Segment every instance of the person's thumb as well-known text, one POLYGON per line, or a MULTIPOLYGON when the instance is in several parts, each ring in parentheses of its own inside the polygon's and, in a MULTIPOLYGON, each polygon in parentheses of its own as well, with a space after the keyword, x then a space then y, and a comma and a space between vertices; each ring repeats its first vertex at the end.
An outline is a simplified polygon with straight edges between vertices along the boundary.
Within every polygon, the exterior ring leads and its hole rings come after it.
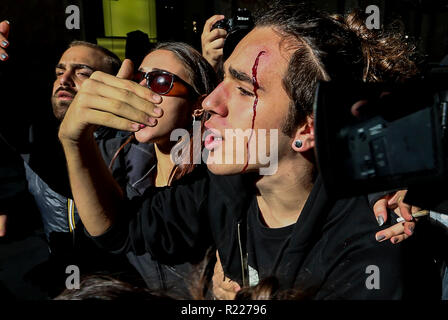
POLYGON ((122 64, 121 67, 116 76, 119 78, 125 79, 129 79, 129 80, 133 78, 134 68, 133 62, 129 59, 125 59, 122 64))

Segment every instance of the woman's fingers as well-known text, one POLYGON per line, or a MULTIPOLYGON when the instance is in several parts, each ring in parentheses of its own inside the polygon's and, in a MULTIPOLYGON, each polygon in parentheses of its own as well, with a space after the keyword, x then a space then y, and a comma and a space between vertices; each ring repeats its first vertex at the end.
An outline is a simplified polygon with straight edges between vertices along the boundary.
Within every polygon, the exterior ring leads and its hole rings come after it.
POLYGON ((394 225, 388 228, 383 230, 376 233, 375 237, 378 242, 382 242, 391 239, 392 242, 395 243, 396 239, 400 239, 400 241, 401 241, 412 235, 415 227, 415 223, 413 222, 402 222, 394 225), (398 237, 399 238, 394 238, 394 237, 398 237))
MULTIPOLYGON (((154 117, 159 117, 163 114, 163 110, 153 105, 160 103, 162 100, 161 96, 153 92, 147 88, 129 80, 117 78, 116 77, 99 71, 95 71, 91 76, 89 80, 95 80, 103 83, 111 87, 114 87, 119 89, 123 89, 129 92, 129 96, 136 95, 150 103, 146 103, 144 108, 140 103, 134 107, 143 107, 139 109, 145 112, 154 117)), ((89 87, 92 83, 84 81, 83 86, 89 87)), ((110 92, 114 88, 110 88, 108 91, 110 92)))
POLYGON ((404 240, 406 240, 409 236, 405 234, 403 234, 401 235, 395 236, 390 239, 390 240, 393 244, 397 244, 403 241, 404 240))
POLYGON ((84 81, 82 90, 77 94, 81 96, 81 100, 83 94, 88 94, 94 97, 101 97, 109 99, 107 100, 96 100, 100 103, 91 103, 88 99, 83 99, 82 104, 87 105, 91 108, 107 112, 110 112, 118 116, 127 118, 127 119, 151 126, 155 125, 155 118, 160 116, 160 113, 157 113, 158 108, 153 103, 142 98, 131 91, 111 86, 94 79, 88 79, 84 81))
POLYGON ((6 40, 9 37, 10 25, 9 21, 5 20, 4 19, 1 23, 0 21, 0 32, 6 40))
POLYGON ((413 219, 412 214, 412 210, 411 206, 405 203, 401 200, 398 203, 398 207, 400 212, 400 216, 404 218, 407 221, 412 221, 413 219))
POLYGON ((99 110, 91 109, 86 113, 85 120, 90 124, 94 123, 101 126, 105 126, 119 130, 135 132, 141 128, 141 124, 131 121, 127 119, 116 116, 108 112, 104 112, 99 110))
MULTIPOLYGON (((85 80, 70 106, 60 127, 59 134, 61 141, 76 145, 86 137, 90 136, 91 130, 96 126, 105 126, 117 129, 135 132, 146 126, 155 126, 157 122, 156 118, 160 117, 164 112, 154 104, 161 102, 161 97, 153 93, 148 89, 136 83, 129 80, 122 79, 97 71, 89 79, 85 80)), ((122 75, 126 76, 126 72, 122 70, 122 75)))
POLYGON ((380 227, 381 226, 387 221, 387 197, 384 197, 380 199, 375 203, 373 208, 376 219, 380 227))
POLYGON ((388 202, 389 208, 394 209, 398 208, 400 210, 398 211, 394 211, 402 217, 407 221, 412 221, 413 219, 411 213, 412 215, 412 206, 409 205, 403 202, 403 200, 407 192, 407 190, 401 190, 396 192, 393 196, 388 202))
POLYGON ((414 222, 405 222, 404 227, 404 231, 406 235, 411 236, 414 232, 415 227, 416 223, 414 222))
MULTIPOLYGON (((98 126, 105 126, 119 130, 135 132, 145 127, 148 115, 128 105, 124 102, 80 91, 75 97, 68 110, 61 124, 58 135, 60 140, 64 143, 78 145, 82 140, 91 138, 93 130, 98 126)), ((152 126, 157 123, 155 119, 155 124, 148 124, 152 126)))
POLYGON ((79 104, 81 107, 77 109, 78 112, 77 117, 90 124, 100 125, 110 127, 121 130, 134 131, 135 128, 139 128, 135 124, 139 124, 153 126, 157 124, 157 120, 149 116, 144 112, 132 106, 126 102, 111 98, 83 92, 79 92, 72 103, 79 104), (95 110, 101 113, 96 112, 90 113, 90 110, 95 110))
POLYGON ((8 38, 10 27, 9 23, 7 20, 0 22, 0 60, 2 61, 6 61, 9 57, 5 49, 8 48, 9 44, 8 38))

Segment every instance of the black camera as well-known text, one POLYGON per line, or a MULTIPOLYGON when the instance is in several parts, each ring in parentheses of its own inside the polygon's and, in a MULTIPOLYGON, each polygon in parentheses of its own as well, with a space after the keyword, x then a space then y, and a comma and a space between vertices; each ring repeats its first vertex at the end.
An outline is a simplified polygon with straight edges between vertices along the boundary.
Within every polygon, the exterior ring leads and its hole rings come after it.
MULTIPOLYGON (((448 67, 438 67, 433 69, 420 79, 401 84, 379 84, 322 82, 318 85, 314 107, 316 146, 316 154, 320 173, 329 194, 338 198, 402 188, 418 189, 420 194, 431 194, 431 199, 435 199, 434 195, 438 189, 445 193, 448 182, 448 143, 447 139, 448 109, 448 67)), ((425 203, 430 208, 435 208, 439 203, 425 203)), ((440 199, 448 199, 448 194, 443 194, 440 199)))
POLYGON ((254 26, 254 21, 251 13, 248 9, 244 8, 238 8, 236 13, 233 18, 227 19, 223 19, 215 22, 211 28, 211 30, 218 28, 223 29, 227 31, 227 36, 225 40, 223 51, 223 59, 226 60, 231 54, 234 49, 241 39, 251 31, 254 26))

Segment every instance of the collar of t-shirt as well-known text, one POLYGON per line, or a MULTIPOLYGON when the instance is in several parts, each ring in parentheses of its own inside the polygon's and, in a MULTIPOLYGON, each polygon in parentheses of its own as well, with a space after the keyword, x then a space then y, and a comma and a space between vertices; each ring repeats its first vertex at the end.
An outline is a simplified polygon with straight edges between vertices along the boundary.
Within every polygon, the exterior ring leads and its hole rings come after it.
POLYGON ((276 266, 283 251, 288 244, 291 235, 294 228, 295 224, 279 228, 270 228, 265 225, 262 219, 261 213, 259 209, 256 197, 254 197, 249 209, 247 217, 247 229, 248 233, 247 242, 247 246, 249 270, 249 282, 251 286, 257 284, 259 279, 274 275, 276 266))

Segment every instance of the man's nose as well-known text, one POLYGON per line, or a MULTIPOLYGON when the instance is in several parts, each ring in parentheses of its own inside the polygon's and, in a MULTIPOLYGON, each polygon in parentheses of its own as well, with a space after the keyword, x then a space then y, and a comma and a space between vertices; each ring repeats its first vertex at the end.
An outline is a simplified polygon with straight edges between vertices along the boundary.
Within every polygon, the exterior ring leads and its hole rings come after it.
POLYGON ((73 72, 66 70, 60 77, 60 84, 63 86, 67 86, 72 87, 75 85, 73 77, 73 72))
POLYGON ((227 116, 228 111, 227 106, 228 97, 227 92, 225 87, 222 83, 217 87, 203 100, 202 105, 203 109, 212 115, 215 114, 219 115, 223 117, 227 116))

